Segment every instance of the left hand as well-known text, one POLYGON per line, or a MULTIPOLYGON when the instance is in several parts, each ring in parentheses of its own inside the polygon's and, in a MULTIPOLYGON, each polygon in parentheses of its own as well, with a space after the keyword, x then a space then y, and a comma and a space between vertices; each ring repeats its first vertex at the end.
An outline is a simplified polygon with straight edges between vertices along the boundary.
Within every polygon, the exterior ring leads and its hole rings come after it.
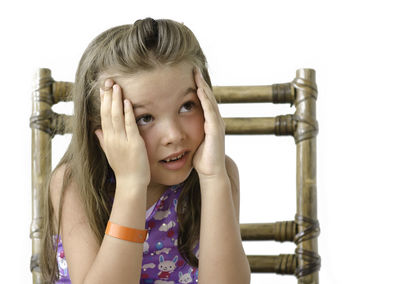
POLYGON ((193 160, 193 165, 197 172, 200 179, 220 177, 222 175, 227 175, 225 164, 225 124, 220 114, 217 102, 211 89, 202 76, 200 70, 196 67, 194 71, 194 77, 197 88, 197 92, 204 114, 205 123, 204 124, 205 137, 195 153, 193 160))

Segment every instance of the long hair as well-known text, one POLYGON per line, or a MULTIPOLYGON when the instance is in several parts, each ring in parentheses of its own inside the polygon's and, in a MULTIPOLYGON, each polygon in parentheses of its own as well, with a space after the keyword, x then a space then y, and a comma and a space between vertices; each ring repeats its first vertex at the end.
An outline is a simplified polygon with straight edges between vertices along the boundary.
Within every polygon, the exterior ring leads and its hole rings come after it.
MULTIPOLYGON (((140 71, 151 71, 162 65, 173 65, 186 61, 200 68, 206 82, 212 87, 207 68, 207 61, 196 38, 190 29, 183 24, 172 20, 147 18, 137 21, 132 25, 124 25, 111 28, 97 36, 86 49, 79 63, 72 92, 74 107, 72 138, 67 150, 47 180, 47 190, 44 200, 44 213, 41 257, 40 262, 42 274, 46 282, 52 283, 59 277, 56 256, 57 250, 53 238, 60 235, 60 231, 63 200, 65 189, 72 181, 77 185, 91 229, 95 235, 100 246, 111 210, 109 193, 115 190, 115 183, 109 182, 109 177, 114 174, 111 168, 94 132, 101 127, 99 89, 107 76, 111 74, 124 76, 133 74, 140 71), (59 208, 58 212, 54 212, 50 197, 50 180, 55 171, 63 165, 65 169, 59 208)), ((178 201, 177 211, 179 226, 178 249, 186 261, 193 267, 198 267, 198 260, 193 251, 199 240, 200 228, 201 198, 198 174, 194 168, 185 183, 178 201)))

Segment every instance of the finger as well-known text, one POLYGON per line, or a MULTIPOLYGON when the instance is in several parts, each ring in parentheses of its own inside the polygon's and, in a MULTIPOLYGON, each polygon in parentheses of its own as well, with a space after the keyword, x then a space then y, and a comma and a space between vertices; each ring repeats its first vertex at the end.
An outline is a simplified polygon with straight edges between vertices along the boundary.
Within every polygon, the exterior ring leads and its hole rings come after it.
POLYGON ((122 100, 121 88, 116 84, 114 84, 112 88, 112 103, 111 112, 112 122, 114 130, 114 133, 120 135, 124 137, 126 137, 125 130, 125 126, 124 124, 122 100))
POLYGON ((206 121, 209 122, 213 120, 217 120, 217 116, 215 112, 215 110, 205 92, 202 88, 198 88, 197 93, 200 100, 201 105, 203 109, 204 115, 206 121))
MULTIPOLYGON (((105 88, 100 90, 100 93, 102 93, 101 106, 101 118, 102 130, 106 133, 110 131, 113 131, 112 127, 111 116, 111 101, 112 97, 109 85, 110 83, 108 79, 104 87, 105 88)), ((112 85, 112 81, 111 79, 111 83, 112 85)))
POLYGON ((218 104, 214 95, 211 89, 207 83, 204 79, 200 70, 197 66, 196 68, 196 72, 195 77, 196 85, 204 90, 205 93, 212 103, 215 111, 216 112, 220 115, 219 111, 218 104))
MULTIPOLYGON (((204 112, 210 113, 211 111, 213 112, 215 121, 221 126, 225 134, 226 127, 225 123, 220 113, 217 101, 211 89, 208 84, 204 79, 200 70, 197 66, 194 71, 195 71, 195 76, 196 85, 199 86, 203 86, 198 89, 202 89, 204 96, 203 101, 204 99, 204 107, 208 108, 205 111, 204 108, 203 108, 204 112), (207 103, 211 105, 211 109, 206 107, 207 103)), ((208 120, 212 119, 210 115, 208 114, 207 114, 208 120)), ((205 118, 206 118, 206 114, 205 114, 205 118)))
POLYGON ((103 133, 101 129, 97 129, 96 131, 95 129, 95 134, 97 137, 99 141, 101 147, 104 152, 105 152, 104 149, 104 142, 103 133))
POLYGON ((140 135, 139 132, 134 114, 133 109, 131 102, 127 99, 124 100, 125 121, 126 134, 127 134, 128 141, 135 138, 138 135, 140 135))
POLYGON ((197 66, 196 68, 196 72, 195 77, 196 85, 199 87, 203 88, 204 90, 207 94, 211 94, 213 99, 214 99, 217 104, 214 94, 213 96, 213 94, 212 90, 208 84, 205 80, 200 69, 197 66))
POLYGON ((220 125, 221 129, 223 129, 225 134, 226 127, 225 123, 219 112, 218 105, 217 105, 213 102, 202 88, 199 88, 198 91, 199 96, 204 112, 204 114, 205 120, 211 122, 212 120, 214 124, 219 125, 220 125))
POLYGON ((196 84, 197 86, 205 89, 209 87, 207 83, 204 79, 201 71, 199 67, 196 67, 195 70, 195 78, 196 84))
POLYGON ((206 100, 210 105, 213 112, 216 116, 218 120, 222 121, 222 117, 220 113, 218 105, 212 92, 213 91, 209 91, 202 88, 199 88, 202 92, 203 93, 206 100))

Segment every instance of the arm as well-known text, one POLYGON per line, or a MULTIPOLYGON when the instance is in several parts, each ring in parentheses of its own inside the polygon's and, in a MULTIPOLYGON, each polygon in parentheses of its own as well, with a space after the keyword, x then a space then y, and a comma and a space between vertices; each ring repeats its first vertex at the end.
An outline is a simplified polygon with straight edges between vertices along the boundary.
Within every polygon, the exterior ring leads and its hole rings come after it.
POLYGON ((200 237, 199 270, 199 283, 220 283, 239 284, 250 283, 250 269, 247 257, 244 251, 240 234, 239 217, 239 179, 238 170, 234 162, 226 155, 226 161, 227 175, 218 177, 212 179, 200 181, 202 196, 202 203, 200 237))
MULTIPOLYGON (((95 131, 104 152, 110 165, 113 169, 116 177, 116 191, 110 217, 110 221, 116 224, 137 229, 145 229, 145 219, 147 187, 150 181, 150 169, 145 144, 139 133, 134 115, 133 108, 130 102, 126 103, 123 112, 122 99, 122 89, 109 78, 105 84, 105 90, 100 89, 101 105, 101 118, 102 128, 95 131)), ((140 278, 143 248, 143 244, 122 240, 105 235, 99 247, 95 237, 91 230, 77 186, 72 183, 66 190, 63 211, 63 217, 61 223, 61 231, 66 257, 69 267, 70 276, 73 283, 138 283, 140 278)), ((55 198, 53 203, 57 204, 59 199, 55 198)), ((55 186, 55 191, 61 186, 55 186)))
POLYGON ((210 284, 214 283, 223 284, 244 284, 250 282, 250 269, 248 261, 242 246, 239 222, 239 177, 237 168, 234 162, 225 155, 225 124, 219 112, 218 105, 210 87, 204 79, 199 68, 195 68, 194 73, 194 78, 198 88, 197 93, 204 112, 204 130, 205 136, 193 159, 193 165, 199 175, 202 207, 201 212, 200 239, 199 266, 199 282, 203 284, 210 284))
MULTIPOLYGON (((61 236, 68 265, 68 269, 72 283, 139 283, 143 251, 143 244, 130 242, 117 239, 106 235, 99 247, 94 234, 91 230, 88 222, 83 204, 80 200, 76 185, 72 182, 66 189, 64 200, 63 212, 61 226, 61 236)), ((135 228, 143 229, 145 225, 145 210, 146 198, 145 191, 139 189, 137 194, 133 194, 122 196, 116 194, 110 218, 111 222, 135 228)), ((56 173, 52 180, 51 188, 52 201, 55 211, 58 212, 58 204, 62 182, 63 172, 56 173)), ((122 188, 129 185, 118 184, 118 191, 123 192, 122 188)))

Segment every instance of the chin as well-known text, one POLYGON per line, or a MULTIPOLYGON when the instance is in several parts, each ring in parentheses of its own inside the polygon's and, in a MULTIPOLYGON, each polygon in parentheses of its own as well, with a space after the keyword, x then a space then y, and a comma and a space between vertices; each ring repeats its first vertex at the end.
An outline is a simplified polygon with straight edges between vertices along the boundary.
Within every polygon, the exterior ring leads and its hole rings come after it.
POLYGON ((171 175, 165 178, 165 177, 160 179, 158 183, 166 186, 170 186, 182 183, 183 182, 189 177, 193 169, 194 168, 190 168, 186 173, 180 173, 177 175, 171 175))

